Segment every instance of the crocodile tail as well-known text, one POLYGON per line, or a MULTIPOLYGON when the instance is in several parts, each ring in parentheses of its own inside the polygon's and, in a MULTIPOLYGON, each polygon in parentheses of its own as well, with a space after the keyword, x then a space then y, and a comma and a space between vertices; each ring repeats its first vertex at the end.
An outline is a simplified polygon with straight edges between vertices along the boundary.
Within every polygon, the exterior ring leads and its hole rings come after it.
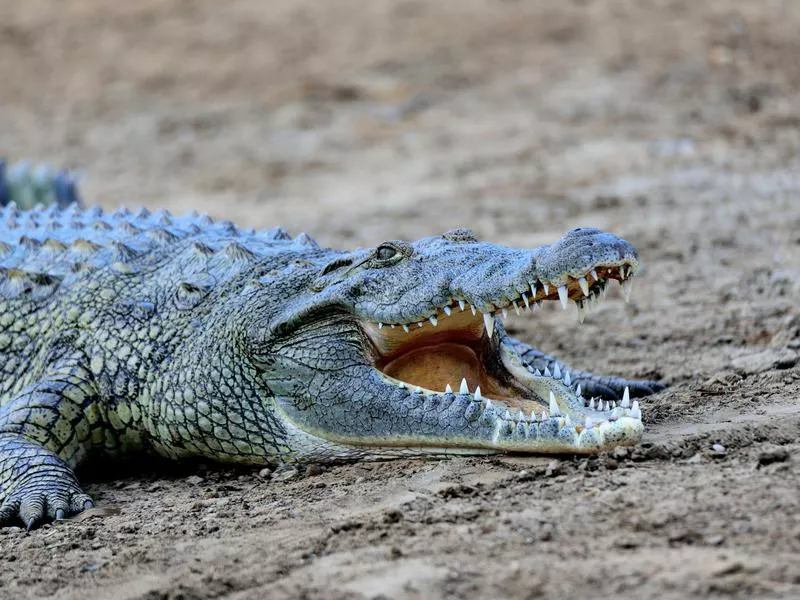
POLYGON ((38 165, 34 166, 26 162, 19 162, 9 166, 4 159, 0 159, 0 207, 5 206, 13 202, 22 210, 28 210, 37 205, 49 206, 54 205, 63 208, 71 204, 82 204, 77 187, 77 175, 65 170, 56 171, 44 165, 38 165))

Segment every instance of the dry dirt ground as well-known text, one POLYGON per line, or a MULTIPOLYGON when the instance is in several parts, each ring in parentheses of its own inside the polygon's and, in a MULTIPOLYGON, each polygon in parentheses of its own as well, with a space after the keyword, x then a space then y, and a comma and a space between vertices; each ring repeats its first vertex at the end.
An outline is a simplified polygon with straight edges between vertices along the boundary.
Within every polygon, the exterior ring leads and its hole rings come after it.
POLYGON ((0 597, 73 599, 589 597, 595 598, 800 597, 800 154, 800 4, 792 0, 504 1, 136 0, 21 0, 0 2, 0 154, 87 169, 84 195, 109 208, 119 205, 198 209, 244 224, 306 230, 330 246, 372 245, 384 239, 415 238, 466 225, 488 240, 529 246, 553 241, 570 226, 598 226, 635 242, 645 265, 628 306, 615 290, 583 326, 555 307, 508 324, 517 334, 573 364, 627 376, 663 378, 671 387, 644 403, 647 437, 638 449, 589 459, 506 456, 366 464, 274 473, 201 465, 168 469, 140 459, 127 470, 83 475, 100 507, 86 516, 27 534, 16 528, 0 530, 0 597))

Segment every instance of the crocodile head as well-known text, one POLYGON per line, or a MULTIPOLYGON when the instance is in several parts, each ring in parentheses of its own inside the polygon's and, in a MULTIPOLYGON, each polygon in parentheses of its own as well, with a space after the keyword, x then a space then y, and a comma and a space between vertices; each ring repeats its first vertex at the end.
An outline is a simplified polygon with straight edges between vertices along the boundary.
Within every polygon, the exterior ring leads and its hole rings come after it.
POLYGON ((639 266, 634 246, 611 234, 586 228, 572 230, 555 244, 532 249, 513 248, 477 241, 470 230, 455 230, 414 242, 387 241, 376 248, 340 254, 319 268, 303 296, 294 300, 256 337, 263 377, 275 396, 275 411, 311 455, 327 452, 372 454, 441 452, 464 453, 503 451, 558 453, 593 453, 616 445, 637 443, 643 430, 638 405, 630 406, 627 396, 619 406, 589 403, 571 383, 569 373, 540 373, 527 365, 501 323, 506 314, 532 311, 543 301, 576 302, 580 312, 613 279, 626 285, 639 266))

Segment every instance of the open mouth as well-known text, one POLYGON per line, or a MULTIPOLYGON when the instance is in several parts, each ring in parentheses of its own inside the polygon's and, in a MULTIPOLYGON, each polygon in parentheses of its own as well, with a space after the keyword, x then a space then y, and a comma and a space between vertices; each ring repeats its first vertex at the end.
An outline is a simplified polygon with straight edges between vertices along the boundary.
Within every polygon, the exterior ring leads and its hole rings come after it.
MULTIPOLYGON (((553 368, 540 372, 523 362, 519 355, 504 339, 505 335, 497 335, 496 319, 506 317, 512 309, 517 314, 535 311, 544 300, 559 301, 565 309, 571 299, 578 306, 578 318, 582 323, 585 311, 604 293, 609 280, 617 280, 621 285, 627 301, 630 295, 630 280, 637 267, 635 260, 624 260, 617 264, 598 265, 581 276, 562 275, 559 282, 537 280, 530 283, 526 290, 511 298, 496 298, 480 304, 490 308, 482 310, 464 299, 453 298, 449 304, 431 310, 415 321, 403 323, 361 323, 371 342, 374 365, 386 381, 414 392, 429 395, 455 394, 470 395, 477 401, 495 403, 500 412, 516 423, 547 420, 551 416, 581 413, 582 422, 576 425, 576 430, 604 421, 613 420, 621 414, 616 404, 582 396, 580 386, 572 384, 570 372, 556 363, 553 368)), ((619 408, 630 409, 625 416, 641 417, 637 402, 630 404, 627 389, 619 408)))

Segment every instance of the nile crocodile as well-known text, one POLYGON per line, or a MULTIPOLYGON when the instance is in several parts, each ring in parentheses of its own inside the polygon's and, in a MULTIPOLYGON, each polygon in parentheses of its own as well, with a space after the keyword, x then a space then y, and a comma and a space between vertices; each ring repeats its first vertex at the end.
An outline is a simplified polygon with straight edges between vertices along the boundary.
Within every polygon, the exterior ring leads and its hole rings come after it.
POLYGON ((22 211, 11 202, 0 213, 0 525, 20 522, 29 528, 48 519, 60 519, 93 506, 73 471, 93 455, 116 456, 147 450, 171 458, 197 457, 253 464, 349 461, 419 455, 482 454, 497 452, 593 453, 639 441, 643 430, 638 398, 664 388, 656 381, 632 381, 574 370, 507 334, 501 321, 508 311, 531 311, 547 300, 576 303, 580 309, 596 298, 611 279, 627 284, 639 266, 633 245, 598 229, 573 229, 554 244, 527 250, 478 241, 468 229, 458 229, 414 242, 386 241, 374 248, 345 251, 322 248, 306 233, 293 238, 281 229, 247 230, 194 213, 179 218, 160 212, 79 208, 72 190, 68 205, 22 211))

